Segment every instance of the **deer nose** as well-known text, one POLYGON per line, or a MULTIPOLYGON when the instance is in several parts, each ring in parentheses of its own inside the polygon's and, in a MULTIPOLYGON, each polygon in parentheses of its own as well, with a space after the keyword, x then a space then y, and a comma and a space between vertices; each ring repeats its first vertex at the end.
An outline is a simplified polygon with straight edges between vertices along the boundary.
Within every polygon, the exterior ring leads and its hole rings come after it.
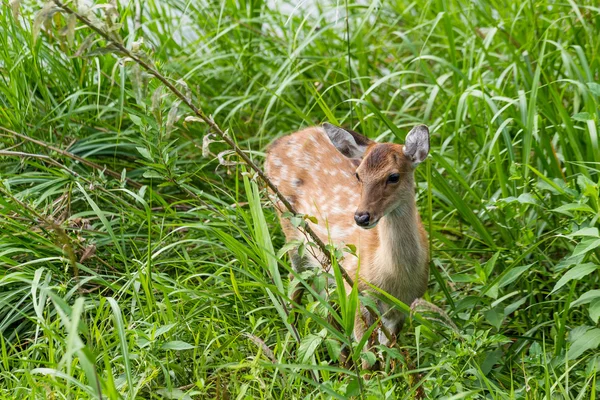
POLYGON ((355 221, 357 225, 364 227, 364 226, 368 226, 370 221, 370 214, 367 212, 356 212, 354 216, 355 221))

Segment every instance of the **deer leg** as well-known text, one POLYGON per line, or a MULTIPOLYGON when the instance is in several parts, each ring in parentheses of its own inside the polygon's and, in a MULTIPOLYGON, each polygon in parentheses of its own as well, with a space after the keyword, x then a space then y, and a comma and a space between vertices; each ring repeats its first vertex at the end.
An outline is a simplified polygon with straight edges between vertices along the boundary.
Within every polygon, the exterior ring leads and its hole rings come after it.
POLYGON ((395 343, 397 337, 403 326, 405 318, 404 314, 400 312, 396 312, 392 311, 386 315, 382 316, 382 324, 388 331, 391 335, 391 342, 385 335, 381 329, 379 332, 378 339, 379 343, 389 347, 395 343))

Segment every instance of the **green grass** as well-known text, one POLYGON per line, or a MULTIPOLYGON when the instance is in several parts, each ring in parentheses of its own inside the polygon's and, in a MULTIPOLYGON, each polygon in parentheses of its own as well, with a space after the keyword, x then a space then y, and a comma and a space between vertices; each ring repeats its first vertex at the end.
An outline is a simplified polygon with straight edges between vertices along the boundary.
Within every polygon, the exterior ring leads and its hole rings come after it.
MULTIPOLYGON (((205 124, 183 120, 193 114, 159 83, 80 23, 70 30, 68 18, 35 1, 3 1, 0 17, 0 398, 177 398, 317 398, 596 399, 599 388, 600 244, 599 226, 600 10, 595 1, 474 1, 460 0, 361 2, 323 1, 316 5, 256 0, 119 2, 117 15, 108 6, 93 9, 99 25, 113 29, 113 35, 153 64, 222 128, 259 164, 269 141, 303 127, 328 121, 352 127, 374 139, 401 142, 410 126, 427 123, 432 131, 432 155, 418 170, 418 204, 432 244, 432 274, 427 295, 405 327, 397 348, 378 348, 369 353, 349 338, 357 292, 347 298, 332 290, 333 307, 312 288, 299 309, 289 309, 288 256, 277 256, 285 242, 263 184, 239 164, 221 165, 215 155, 229 150, 222 142, 204 142, 210 132, 205 124), (382 372, 361 371, 361 360, 375 357, 382 359, 382 372), (337 362, 341 346, 352 346, 351 363, 337 362), (15 20, 10 5, 19 6, 15 20)), ((222 157, 235 163, 238 159, 227 151, 222 157)), ((302 282, 323 278, 302 275, 302 282)))

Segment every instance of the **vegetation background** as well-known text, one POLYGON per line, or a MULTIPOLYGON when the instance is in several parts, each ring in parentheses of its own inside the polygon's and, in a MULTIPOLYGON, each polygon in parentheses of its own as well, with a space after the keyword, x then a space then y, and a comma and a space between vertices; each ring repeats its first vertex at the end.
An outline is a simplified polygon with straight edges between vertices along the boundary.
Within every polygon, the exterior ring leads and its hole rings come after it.
POLYGON ((337 309, 313 291, 293 313, 289 308, 288 263, 283 238, 263 185, 217 136, 159 82, 107 41, 50 2, 3 0, 0 14, 0 395, 4 398, 173 398, 283 398, 595 399, 598 392, 600 292, 599 203, 600 8, 595 0, 512 0, 352 1, 172 0, 72 2, 68 4, 160 72, 219 125, 256 163, 262 163, 265 146, 276 137, 325 121, 347 125, 377 140, 398 141, 418 122, 431 126, 432 154, 418 170, 418 204, 432 244, 431 279, 426 299, 414 309, 397 347, 367 350, 349 338, 357 294, 330 293, 337 309), (361 360, 371 362, 382 359, 381 372, 361 371, 361 360), (349 363, 337 362, 343 345, 351 350, 349 363))

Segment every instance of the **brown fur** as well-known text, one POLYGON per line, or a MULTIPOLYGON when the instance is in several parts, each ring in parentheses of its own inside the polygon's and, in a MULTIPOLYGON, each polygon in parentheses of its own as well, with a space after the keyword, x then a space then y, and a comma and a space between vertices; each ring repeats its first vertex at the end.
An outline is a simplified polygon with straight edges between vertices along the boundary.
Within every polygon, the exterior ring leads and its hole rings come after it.
MULTIPOLYGON (((303 130, 277 140, 269 148, 265 167, 267 173, 284 196, 294 199, 294 204, 299 212, 317 217, 318 224, 310 224, 314 231, 325 243, 331 242, 337 246, 352 244, 357 246, 360 259, 360 268, 356 257, 347 254, 341 263, 352 277, 359 273, 361 290, 365 289, 365 281, 377 286, 408 304, 424 294, 428 280, 428 240, 416 208, 414 188, 414 167, 411 161, 404 156, 401 145, 387 143, 377 144, 356 133, 350 132, 358 144, 369 144, 361 163, 345 157, 337 150, 320 126, 303 130), (372 221, 380 222, 372 229, 361 229, 354 221, 354 211, 369 212, 372 221), (400 181, 395 184, 385 184, 391 173, 400 173, 400 181), (355 172, 360 176, 360 183, 355 176, 355 172)), ((381 303, 380 310, 384 314, 383 322, 393 333, 397 333, 405 316, 381 303)), ((302 235, 284 218, 279 218, 287 240, 301 239, 302 235)), ((300 260, 296 253, 291 253, 295 269, 319 265, 311 258, 300 260)), ((367 327, 361 317, 357 316, 355 335, 359 340, 367 327)))

